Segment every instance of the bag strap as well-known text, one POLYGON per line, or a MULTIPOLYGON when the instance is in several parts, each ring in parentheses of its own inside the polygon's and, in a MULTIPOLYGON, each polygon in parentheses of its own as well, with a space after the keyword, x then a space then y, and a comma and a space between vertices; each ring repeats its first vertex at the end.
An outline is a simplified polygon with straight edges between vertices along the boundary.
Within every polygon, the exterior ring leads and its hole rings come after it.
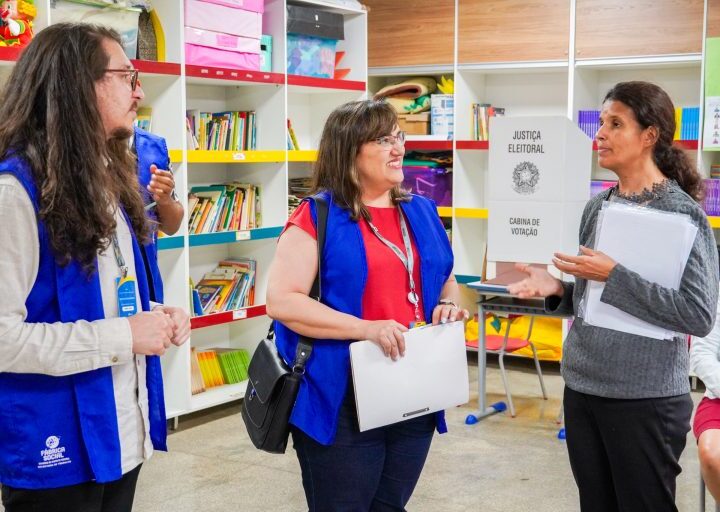
MULTIPOLYGON (((323 197, 317 195, 313 197, 316 206, 317 222, 316 230, 317 234, 318 260, 318 271, 310 292, 310 297, 318 301, 321 301, 321 279, 322 257, 325 241, 328 212, 329 209, 328 204, 323 197)), ((305 365, 309 359, 312 353, 314 340, 302 335, 299 339, 293 364, 293 372, 301 374, 305 373, 305 365)))

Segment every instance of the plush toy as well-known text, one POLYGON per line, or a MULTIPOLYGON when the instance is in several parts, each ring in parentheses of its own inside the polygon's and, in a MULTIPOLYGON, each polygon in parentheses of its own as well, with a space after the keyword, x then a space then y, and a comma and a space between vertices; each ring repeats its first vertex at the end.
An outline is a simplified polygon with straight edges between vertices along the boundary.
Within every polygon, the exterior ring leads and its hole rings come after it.
POLYGON ((33 37, 32 22, 37 14, 37 10, 32 0, 3 0, 0 9, 0 46, 6 46, 23 47, 27 45, 33 37))

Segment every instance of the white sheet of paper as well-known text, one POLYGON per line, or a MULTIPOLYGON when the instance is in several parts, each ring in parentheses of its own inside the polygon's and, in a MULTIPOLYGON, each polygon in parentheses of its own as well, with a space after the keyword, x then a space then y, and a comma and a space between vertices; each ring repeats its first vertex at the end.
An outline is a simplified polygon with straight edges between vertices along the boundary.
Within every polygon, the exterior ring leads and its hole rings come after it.
MULTIPOLYGON (((677 291, 698 230, 688 216, 616 203, 609 203, 603 209, 598 219, 598 231, 596 248, 647 280, 677 291)), ((584 314, 584 320, 587 324, 657 339, 666 339, 673 336, 672 332, 624 312, 617 308, 599 301, 606 284, 590 280, 584 314)))
POLYGON ((405 334, 406 348, 405 356, 395 361, 385 356, 380 348, 372 341, 361 341, 350 344, 351 365, 360 431, 364 431, 467 403, 469 399, 469 383, 463 321, 412 329, 405 334))

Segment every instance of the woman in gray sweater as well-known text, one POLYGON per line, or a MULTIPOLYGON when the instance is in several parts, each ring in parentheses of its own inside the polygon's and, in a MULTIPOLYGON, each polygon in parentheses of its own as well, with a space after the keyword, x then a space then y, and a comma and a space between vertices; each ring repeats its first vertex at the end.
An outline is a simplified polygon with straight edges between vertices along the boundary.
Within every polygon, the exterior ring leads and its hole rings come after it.
POLYGON ((572 311, 576 317, 565 342, 562 371, 566 386, 564 396, 567 442, 571 467, 578 486, 582 511, 675 511, 675 480, 681 469, 678 462, 685 445, 693 405, 689 393, 687 340, 680 335, 671 340, 659 340, 589 325, 576 315, 589 279, 606 283, 600 301, 668 330, 702 337, 712 330, 718 294, 718 263, 714 235, 698 202, 703 194, 702 180, 685 152, 672 146, 675 129, 674 107, 668 95, 658 86, 644 82, 620 82, 607 93, 602 106, 600 127, 596 135, 599 165, 618 174, 618 185, 596 196, 586 205, 581 222, 579 256, 556 254, 554 264, 561 272, 575 276, 575 283, 562 282, 543 270, 519 264, 529 277, 510 286, 510 292, 521 297, 546 297, 547 309, 572 311), (629 201, 660 210, 688 214, 699 229, 678 290, 668 289, 646 280, 599 251, 592 250, 597 218, 603 201, 629 201))

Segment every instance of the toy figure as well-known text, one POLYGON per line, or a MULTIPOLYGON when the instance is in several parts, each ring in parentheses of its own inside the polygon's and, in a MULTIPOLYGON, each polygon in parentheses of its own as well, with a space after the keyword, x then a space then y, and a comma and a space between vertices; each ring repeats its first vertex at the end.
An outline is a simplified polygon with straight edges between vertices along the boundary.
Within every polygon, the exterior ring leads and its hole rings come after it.
POLYGON ((33 37, 32 22, 37 14, 37 10, 32 0, 4 0, 1 5, 0 12, 0 46, 8 46, 23 47, 27 45, 33 37))

